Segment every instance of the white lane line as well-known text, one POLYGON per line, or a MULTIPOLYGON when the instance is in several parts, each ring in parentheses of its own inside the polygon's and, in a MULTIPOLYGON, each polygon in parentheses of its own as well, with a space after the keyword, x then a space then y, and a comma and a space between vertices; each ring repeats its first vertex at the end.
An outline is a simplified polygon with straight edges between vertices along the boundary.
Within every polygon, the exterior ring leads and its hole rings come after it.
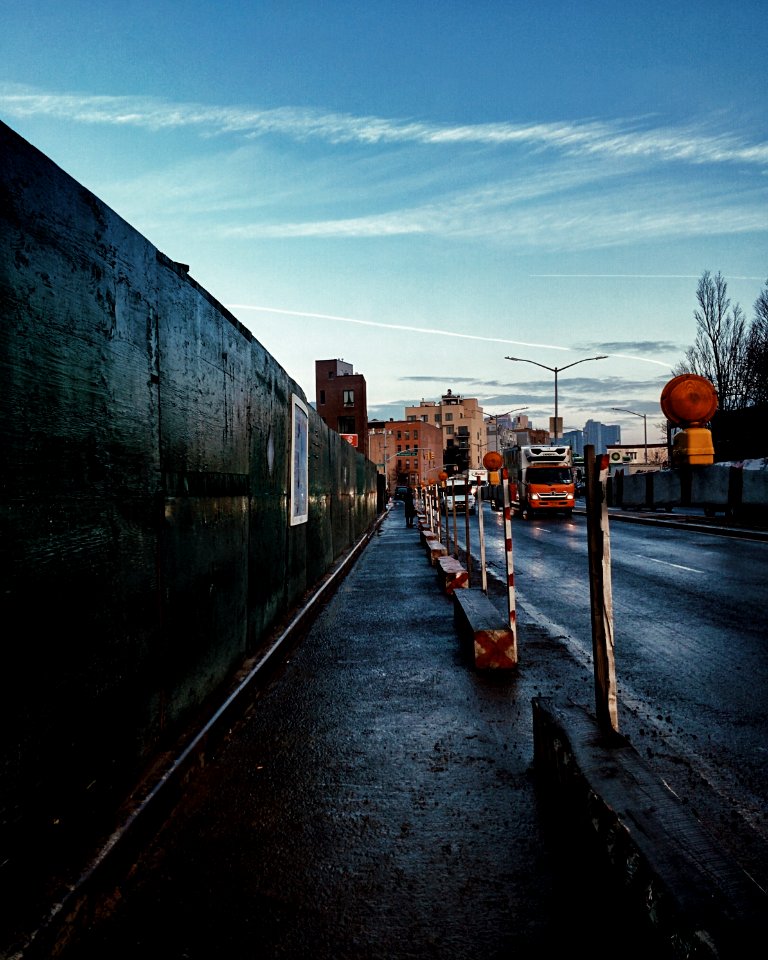
POLYGON ((646 559, 652 562, 682 570, 703 574, 705 571, 694 568, 691 568, 686 566, 673 563, 646 556, 641 556, 641 559, 646 559))

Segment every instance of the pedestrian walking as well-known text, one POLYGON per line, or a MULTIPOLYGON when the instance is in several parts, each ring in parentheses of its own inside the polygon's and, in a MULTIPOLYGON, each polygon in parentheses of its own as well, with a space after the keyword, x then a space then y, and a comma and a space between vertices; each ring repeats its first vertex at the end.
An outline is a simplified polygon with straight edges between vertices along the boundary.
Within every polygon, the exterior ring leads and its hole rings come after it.
POLYGON ((413 522, 416 515, 416 509, 414 499, 413 492, 410 486, 408 486, 405 491, 404 498, 405 517, 407 527, 413 527, 413 522))

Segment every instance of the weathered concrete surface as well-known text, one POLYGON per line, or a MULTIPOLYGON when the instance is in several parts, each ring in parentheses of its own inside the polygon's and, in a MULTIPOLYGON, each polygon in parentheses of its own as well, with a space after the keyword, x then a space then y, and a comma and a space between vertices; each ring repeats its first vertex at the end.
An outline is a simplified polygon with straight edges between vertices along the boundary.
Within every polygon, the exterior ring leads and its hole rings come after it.
POLYGON ((0 124, 0 410, 3 426, 3 469, 0 484, 3 578, 0 615, 5 626, 2 681, 0 881, 7 892, 0 929, 0 946, 9 924, 32 918, 41 900, 69 881, 69 838, 88 830, 96 843, 109 834, 115 811, 142 773, 215 698, 221 686, 376 517, 376 469, 309 410, 308 522, 290 526, 291 396, 306 400, 304 392, 236 319, 191 277, 186 267, 169 259, 103 203, 5 125, 0 124))
POLYGON ((633 747, 621 735, 601 732, 593 716, 574 704, 557 704, 545 698, 535 698, 533 716, 536 770, 567 828, 584 833, 627 904, 652 930, 663 956, 742 960, 768 935, 768 896, 725 854, 702 824, 646 765, 633 747))

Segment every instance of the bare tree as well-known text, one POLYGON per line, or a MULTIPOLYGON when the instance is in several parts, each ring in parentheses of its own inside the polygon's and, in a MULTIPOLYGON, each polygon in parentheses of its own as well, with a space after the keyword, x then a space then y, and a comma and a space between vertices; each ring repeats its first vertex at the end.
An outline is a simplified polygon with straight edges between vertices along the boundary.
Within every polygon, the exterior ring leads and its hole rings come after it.
POLYGON ((748 403, 755 405, 768 405, 768 280, 754 304, 754 317, 748 333, 746 348, 746 372, 748 403))
POLYGON ((720 273, 714 277, 706 270, 699 281, 696 294, 699 308, 693 312, 697 323, 697 332, 695 344, 687 350, 683 361, 673 370, 675 374, 692 373, 705 377, 713 383, 717 392, 719 409, 724 411, 743 408, 749 399, 746 377, 748 330, 744 313, 737 302, 732 305, 727 295, 727 283, 720 273))

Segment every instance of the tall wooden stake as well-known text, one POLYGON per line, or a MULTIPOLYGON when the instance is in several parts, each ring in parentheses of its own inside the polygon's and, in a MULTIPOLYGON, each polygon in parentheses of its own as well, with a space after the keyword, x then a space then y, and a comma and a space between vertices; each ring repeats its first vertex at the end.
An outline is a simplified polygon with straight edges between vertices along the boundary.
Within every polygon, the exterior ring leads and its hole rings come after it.
POLYGON ((606 733, 618 731, 616 679, 615 672, 610 543, 606 491, 608 472, 608 458, 606 453, 596 459, 594 445, 586 445, 584 454, 585 458, 588 550, 593 653, 595 680, 596 714, 599 727, 606 733))
POLYGON ((513 634, 513 648, 515 652, 515 662, 517 654, 516 599, 514 577, 513 545, 512 538, 510 493, 508 471, 506 467, 501 470, 503 497, 504 527, 508 603, 509 626, 513 634))

